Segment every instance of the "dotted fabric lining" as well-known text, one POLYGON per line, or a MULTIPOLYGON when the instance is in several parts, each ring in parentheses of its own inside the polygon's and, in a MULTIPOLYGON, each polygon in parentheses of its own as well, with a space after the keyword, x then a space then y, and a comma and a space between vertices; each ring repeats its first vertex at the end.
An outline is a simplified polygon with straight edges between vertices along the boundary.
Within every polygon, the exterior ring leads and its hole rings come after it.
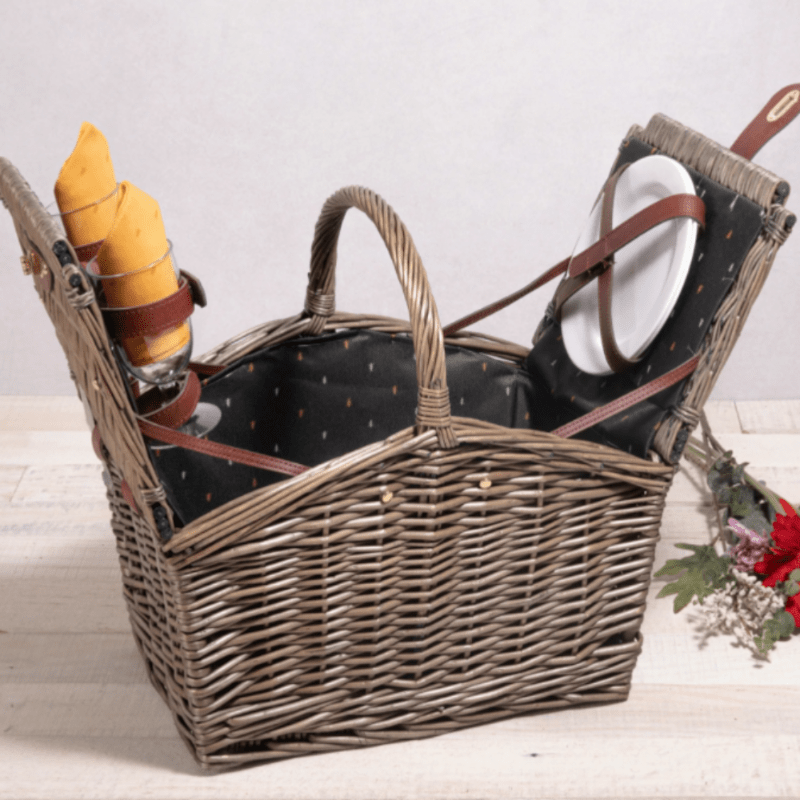
MULTIPOLYGON (((256 352, 209 379, 202 392, 202 402, 212 403, 222 410, 222 422, 209 434, 208 439, 313 466, 385 438, 415 423, 418 397, 415 358, 410 336, 366 331, 349 331, 298 340, 256 352)), ((447 370, 452 415, 481 419, 511 428, 530 426, 532 386, 526 370, 460 347, 446 346, 447 370)), ((154 462, 174 509, 185 523, 255 488, 282 480, 285 476, 224 461, 178 448, 155 449, 154 462)))

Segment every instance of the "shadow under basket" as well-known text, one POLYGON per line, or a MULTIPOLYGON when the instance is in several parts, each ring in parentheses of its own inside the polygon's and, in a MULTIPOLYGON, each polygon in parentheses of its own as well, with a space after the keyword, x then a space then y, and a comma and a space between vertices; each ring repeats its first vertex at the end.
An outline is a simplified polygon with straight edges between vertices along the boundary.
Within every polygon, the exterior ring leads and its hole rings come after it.
POLYGON ((403 225, 387 205, 367 189, 344 189, 327 201, 315 233, 306 310, 296 317, 269 323, 225 343, 201 360, 228 368, 207 381, 204 391, 223 410, 222 433, 235 443, 307 462, 309 471, 280 481, 254 472, 236 478, 236 487, 255 479, 257 487, 243 492, 193 476, 194 496, 174 489, 184 471, 238 469, 206 457, 184 463, 185 452, 161 448, 160 455, 144 440, 95 297, 71 249, 14 167, 0 159, 0 192, 12 215, 37 290, 52 319, 79 391, 96 423, 96 441, 111 479, 108 493, 131 626, 151 679, 174 715, 178 730, 201 766, 219 768, 291 756, 424 737, 523 713, 626 698, 642 640, 639 632, 667 493, 675 471, 676 440, 693 428, 791 222, 776 177, 660 116, 634 135, 761 207, 762 225, 700 345, 701 362, 651 437, 645 458, 599 442, 564 438, 537 429, 525 348, 466 331, 444 339, 421 261, 403 225), (336 241, 345 212, 355 206, 372 218, 386 242, 409 306, 410 322, 334 312, 333 296, 336 241), (245 410, 232 386, 238 373, 272 362, 260 402, 245 410), (373 376, 356 394, 330 380, 333 349, 373 376), (295 360, 315 345, 320 361, 303 374, 322 391, 317 400, 270 359, 295 360), (693 159, 697 147, 721 169, 708 175, 693 159), (507 398, 486 406, 486 391, 507 398))

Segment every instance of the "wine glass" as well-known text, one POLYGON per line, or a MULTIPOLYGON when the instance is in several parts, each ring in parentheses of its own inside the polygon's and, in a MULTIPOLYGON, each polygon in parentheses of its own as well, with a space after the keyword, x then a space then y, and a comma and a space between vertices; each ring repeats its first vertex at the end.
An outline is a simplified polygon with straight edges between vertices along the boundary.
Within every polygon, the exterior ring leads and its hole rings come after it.
MULTIPOLYGON (((190 360, 193 336, 191 323, 189 318, 157 333, 128 336, 114 342, 119 359, 128 373, 138 382, 141 395, 148 388, 148 408, 155 410, 170 403, 178 392, 190 360)), ((168 249, 162 256, 144 267, 126 272, 109 274, 102 271, 96 253, 84 266, 85 272, 105 300, 106 307, 122 311, 152 302, 154 292, 160 294, 160 289, 167 289, 163 296, 169 296, 171 285, 177 289, 180 278, 172 244, 168 241, 168 249)), ((204 436, 215 428, 221 418, 221 410, 213 404, 199 402, 189 420, 177 429, 181 432, 194 436, 204 436)), ((154 443, 152 449, 169 449, 172 445, 154 443)))

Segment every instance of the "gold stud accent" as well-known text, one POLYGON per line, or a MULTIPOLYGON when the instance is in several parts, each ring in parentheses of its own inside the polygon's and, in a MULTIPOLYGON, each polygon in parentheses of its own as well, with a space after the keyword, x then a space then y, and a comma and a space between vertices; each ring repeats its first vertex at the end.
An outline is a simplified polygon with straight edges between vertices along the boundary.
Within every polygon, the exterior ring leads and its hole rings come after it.
POLYGON ((302 362, 303 358, 302 352, 298 352, 298 355, 297 360, 302 362))
POLYGON ((525 417, 525 421, 530 420, 530 413, 528 412, 526 412, 525 417))
POLYGON ((206 496, 206 501, 209 502, 210 502, 212 498, 212 494, 210 493, 209 492, 206 496))
POLYGON ((252 482, 252 486, 253 488, 257 488, 257 479, 255 478, 253 478, 252 482))
POLYGON ((491 487, 492 486, 492 482, 489 478, 485 478, 480 481, 479 485, 481 489, 485 490, 491 487))
POLYGON ((387 490, 381 497, 381 503, 385 504, 389 503, 393 498, 394 495, 392 491, 387 490))
POLYGON ((700 284, 697 289, 697 294, 698 294, 702 291, 704 287, 703 284, 700 284))
POLYGON ((482 368, 485 373, 487 369, 487 363, 485 362, 482 363, 482 368))
POLYGON ((394 385, 392 388, 392 392, 395 396, 397 393, 397 385, 394 385))
POLYGON ((348 398, 346 402, 346 405, 349 409, 352 405, 352 401, 351 398, 348 398))
POLYGON ((251 430, 254 430, 256 425, 256 424, 255 420, 252 420, 250 424, 251 430))
POLYGON ((299 418, 302 418, 304 414, 304 408, 303 410, 302 408, 298 410, 298 414, 299 418))
POLYGON ((345 339, 344 341, 344 345, 345 349, 349 349, 349 340, 345 339))
POLYGON ((252 373, 254 370, 254 364, 252 363, 251 362, 248 366, 248 372, 252 373))
POLYGON ((725 239, 729 240, 732 238, 733 232, 731 229, 726 235, 725 239))
POLYGON ((676 342, 673 342, 670 347, 670 351, 673 351, 676 345, 676 342))

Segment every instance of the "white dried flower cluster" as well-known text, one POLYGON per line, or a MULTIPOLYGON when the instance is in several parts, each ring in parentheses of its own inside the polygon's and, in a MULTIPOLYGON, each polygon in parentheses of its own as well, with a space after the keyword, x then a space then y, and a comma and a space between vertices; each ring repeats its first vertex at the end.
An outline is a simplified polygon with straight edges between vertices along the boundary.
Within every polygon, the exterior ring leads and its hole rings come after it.
POLYGON ((713 635, 720 633, 735 636, 738 642, 758 655, 762 655, 753 638, 762 635, 764 623, 786 603, 779 593, 770 588, 764 587, 755 576, 731 568, 730 575, 736 579, 702 600, 701 604, 694 600, 696 614, 694 620, 703 636, 703 641, 713 635))

